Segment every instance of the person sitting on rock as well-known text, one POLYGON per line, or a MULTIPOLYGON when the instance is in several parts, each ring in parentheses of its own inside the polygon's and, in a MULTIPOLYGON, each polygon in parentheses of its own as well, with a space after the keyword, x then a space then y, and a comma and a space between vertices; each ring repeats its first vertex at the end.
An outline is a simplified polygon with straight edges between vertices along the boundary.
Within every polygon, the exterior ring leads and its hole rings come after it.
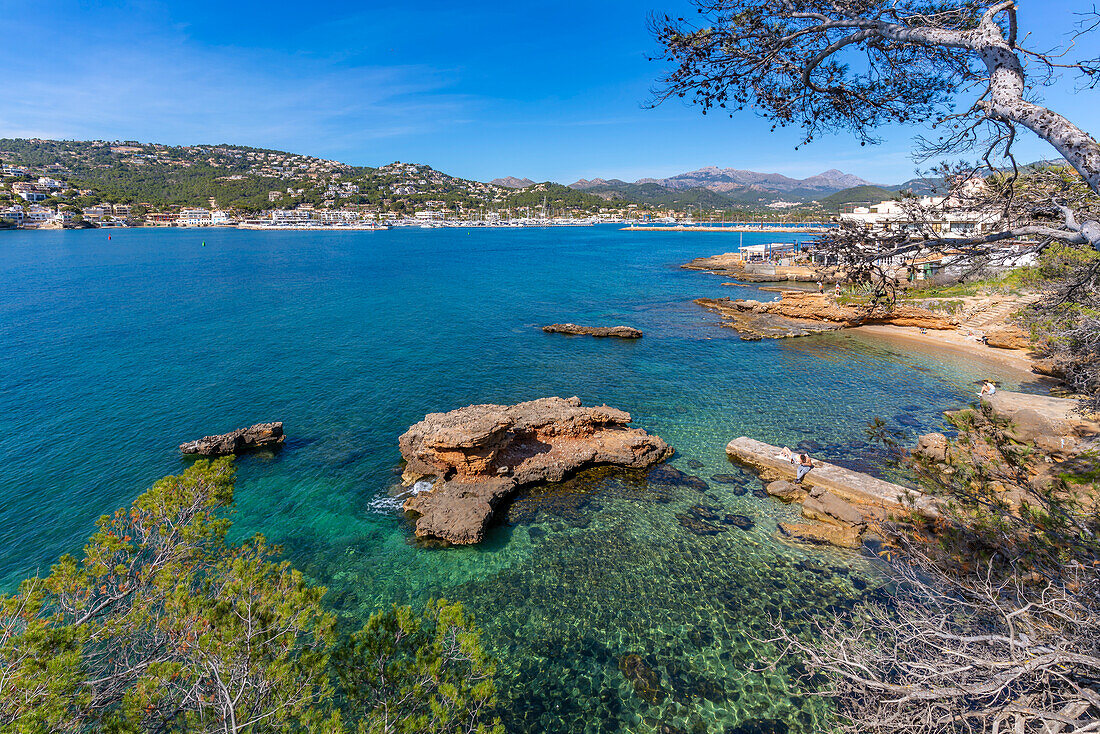
POLYGON ((799 455, 799 461, 797 467, 797 472, 795 482, 800 483, 805 476, 813 467, 812 459, 807 454, 803 453, 799 455))
POLYGON ((987 396, 992 397, 996 392, 996 387, 990 380, 985 380, 981 390, 978 394, 980 398, 987 396))

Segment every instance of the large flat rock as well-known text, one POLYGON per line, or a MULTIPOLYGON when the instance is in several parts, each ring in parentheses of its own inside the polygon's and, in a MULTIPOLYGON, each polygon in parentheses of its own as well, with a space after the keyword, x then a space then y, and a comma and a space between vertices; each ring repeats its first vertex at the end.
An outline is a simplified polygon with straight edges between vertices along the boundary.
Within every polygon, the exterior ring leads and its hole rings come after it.
POLYGON ((673 451, 662 439, 630 426, 631 414, 607 406, 583 407, 579 398, 552 397, 511 405, 474 405, 444 413, 431 413, 400 437, 399 444, 406 466, 403 479, 409 483, 425 479, 435 480, 432 490, 409 497, 403 509, 416 516, 416 536, 441 539, 456 544, 480 543, 498 505, 518 488, 544 482, 558 482, 582 468, 604 465, 644 469, 668 457, 673 451))
MULTIPOLYGON (((851 503, 877 510, 884 515, 912 508, 925 516, 934 517, 939 514, 932 500, 921 492, 868 475, 825 462, 814 460, 814 468, 803 479, 803 485, 808 488, 819 487, 851 503)), ((725 450, 731 461, 750 467, 769 480, 793 480, 797 473, 796 466, 780 456, 780 448, 746 437, 739 437, 730 442, 725 450)))
POLYGON ((1041 435, 1086 437, 1100 433, 1100 425, 1094 417, 1082 415, 1077 410, 1079 404, 1076 400, 1049 396, 998 390, 994 395, 985 399, 997 414, 1016 422, 1024 429, 1029 441, 1041 435))

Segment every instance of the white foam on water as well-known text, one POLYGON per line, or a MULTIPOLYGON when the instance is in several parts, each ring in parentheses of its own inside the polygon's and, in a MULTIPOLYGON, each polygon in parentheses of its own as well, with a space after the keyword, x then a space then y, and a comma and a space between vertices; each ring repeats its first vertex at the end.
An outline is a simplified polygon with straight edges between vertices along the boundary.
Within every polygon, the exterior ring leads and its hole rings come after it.
POLYGON ((434 483, 426 480, 420 480, 407 490, 403 488, 395 494, 381 495, 372 498, 368 504, 370 511, 379 514, 393 514, 402 512, 402 506, 405 500, 414 495, 430 490, 434 487, 434 483))

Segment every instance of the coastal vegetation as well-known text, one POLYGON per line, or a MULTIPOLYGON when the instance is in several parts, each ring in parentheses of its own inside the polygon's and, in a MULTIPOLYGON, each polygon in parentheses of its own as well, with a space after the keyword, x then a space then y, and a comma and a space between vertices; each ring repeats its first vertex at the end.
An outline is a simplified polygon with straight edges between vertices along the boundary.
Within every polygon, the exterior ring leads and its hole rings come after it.
POLYGON ((231 458, 196 461, 180 475, 164 477, 126 508, 101 518, 81 557, 63 556, 45 577, 25 580, 17 592, 0 598, 0 725, 4 731, 221 732, 459 732, 489 734, 503 731, 492 713, 495 701, 494 664, 482 648, 479 631, 461 605, 437 600, 416 611, 407 606, 379 609, 360 630, 348 631, 324 605, 325 591, 278 557, 280 551, 259 535, 236 545, 227 541, 233 502, 234 468, 231 458))
MULTIPOLYGON (((651 27, 673 69, 662 80, 655 99, 686 98, 708 112, 752 108, 779 126, 800 125, 804 144, 827 132, 849 131, 864 144, 878 143, 878 128, 888 124, 924 124, 934 132, 917 140, 918 157, 935 165, 929 179, 940 182, 939 208, 970 211, 989 226, 958 234, 943 232, 927 205, 902 197, 909 225, 889 231, 848 225, 823 237, 840 277, 870 290, 864 298, 873 309, 894 309, 899 288, 896 261, 950 251, 960 280, 978 279, 1018 261, 1022 250, 1040 254, 1038 266, 1011 277, 1039 293, 1018 318, 1031 329, 1034 349, 1049 356, 1087 410, 1100 407, 1100 145, 1076 123, 1035 101, 1040 87, 1058 82, 1061 73, 1076 73, 1090 90, 1100 78, 1100 61, 1062 51, 1030 48, 1012 2, 766 2, 762 0, 697 0, 699 21, 659 15, 651 27), (1021 169, 1014 159, 1013 144, 1025 129, 1052 145, 1066 162, 1021 169), (944 164, 945 156, 969 154, 976 160, 944 164)), ((1094 732, 1100 719, 1100 462, 1095 447, 1081 446, 1073 435, 1047 436, 1039 413, 1022 411, 1009 420, 982 404, 952 416, 953 436, 924 436, 910 463, 942 508, 939 519, 901 518, 882 527, 893 585, 887 601, 866 604, 820 628, 810 641, 779 625, 776 635, 816 673, 829 679, 845 729, 855 732, 1094 732)), ((1094 8, 1074 38, 1098 26, 1094 8)))

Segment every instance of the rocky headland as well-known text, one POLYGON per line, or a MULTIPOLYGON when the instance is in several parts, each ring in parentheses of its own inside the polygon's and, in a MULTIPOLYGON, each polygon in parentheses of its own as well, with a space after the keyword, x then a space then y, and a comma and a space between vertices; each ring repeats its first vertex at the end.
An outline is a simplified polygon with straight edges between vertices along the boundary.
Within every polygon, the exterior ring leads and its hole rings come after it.
POLYGON ((512 405, 474 405, 444 413, 431 413, 401 436, 398 443, 406 464, 402 478, 407 484, 430 479, 434 484, 430 490, 418 492, 405 501, 403 509, 415 519, 415 534, 420 538, 441 540, 460 545, 480 543, 497 507, 519 488, 546 482, 558 482, 580 469, 604 465, 636 469, 647 468, 670 456, 673 450, 661 438, 629 426, 631 415, 609 406, 583 407, 579 398, 550 397, 512 405))
POLYGON ((282 422, 272 422, 252 425, 251 427, 238 429, 229 433, 212 436, 207 436, 197 440, 181 444, 179 448, 184 455, 219 456, 234 455, 264 449, 274 449, 280 447, 285 439, 282 422))
POLYGON ((541 327, 543 331, 549 333, 558 333, 572 335, 584 335, 598 337, 613 337, 627 339, 635 339, 643 337, 643 332, 635 328, 621 325, 608 327, 597 327, 583 326, 570 323, 558 323, 541 327))
POLYGON ((784 291, 779 301, 762 301, 724 298, 720 299, 700 298, 695 303, 718 313, 722 319, 722 325, 736 330, 742 339, 784 338, 871 324, 887 324, 937 330, 951 330, 957 328, 948 318, 921 307, 901 304, 890 310, 874 309, 861 304, 842 304, 830 295, 792 291, 784 291))

